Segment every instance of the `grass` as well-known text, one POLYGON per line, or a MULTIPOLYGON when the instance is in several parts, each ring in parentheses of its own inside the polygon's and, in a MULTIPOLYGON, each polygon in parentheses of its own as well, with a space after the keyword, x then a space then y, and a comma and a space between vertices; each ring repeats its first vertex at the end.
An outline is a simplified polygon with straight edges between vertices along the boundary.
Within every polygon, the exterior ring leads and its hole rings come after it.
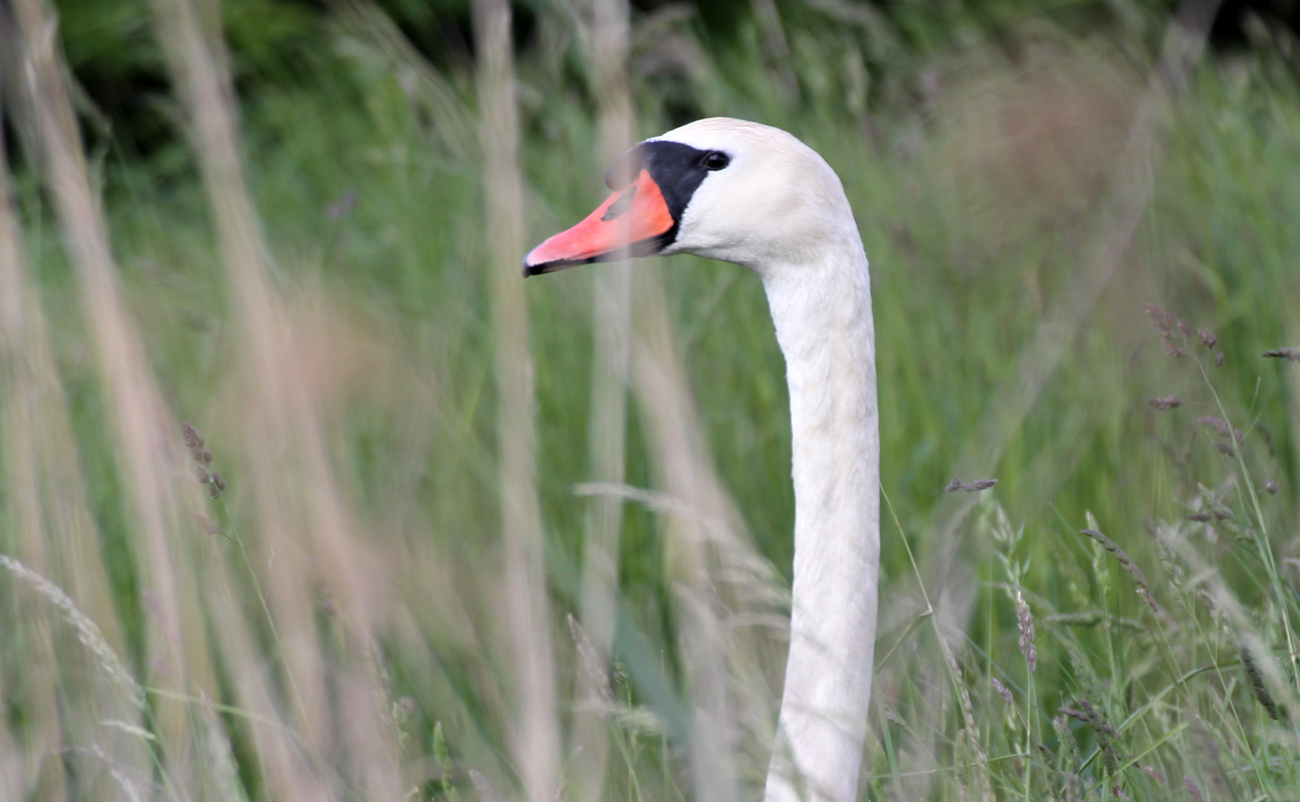
MULTIPOLYGON (((183 132, 147 161, 92 132, 85 186, 103 197, 102 209, 73 203, 32 153, 33 107, 13 104, 12 211, 2 216, 3 391, 0 559, 0 797, 16 799, 516 798, 524 768, 516 729, 520 664, 509 636, 501 503, 533 489, 501 486, 491 253, 503 231, 485 211, 473 74, 426 65, 374 7, 340 3, 311 53, 312 79, 258 82, 240 101, 244 188, 223 181, 183 132), (228 487, 212 499, 181 434, 184 420, 195 425, 228 487), (82 255, 67 244, 102 223, 109 250, 82 255), (221 204, 247 203, 256 225, 221 221, 221 204)), ((872 261, 879 356, 884 506, 880 661, 862 787, 863 799, 1296 799, 1300 744, 1295 678, 1300 365, 1260 354, 1299 343, 1300 90, 1280 32, 1199 62, 1158 149, 1135 237, 1051 365, 1028 362, 1086 283, 1113 187, 1138 175, 1116 170, 1166 19, 1152 14, 1134 26, 1019 16, 993 36, 938 37, 883 74, 863 32, 809 7, 787 18, 788 71, 775 68, 757 27, 722 45, 666 11, 633 19, 628 66, 637 130, 649 136, 696 115, 729 114, 787 127, 822 152, 843 178, 872 261), (1030 365, 1042 379, 1022 418, 1002 418, 1030 365), (951 479, 999 481, 979 493, 943 493, 951 479), (1146 402, 1172 394, 1182 405, 1161 411, 1146 402)), ((735 266, 679 257, 634 266, 623 484, 593 486, 593 385, 595 266, 525 282, 546 592, 537 606, 549 627, 561 796, 636 800, 753 798, 762 779, 780 679, 793 506, 784 368, 757 279, 735 266), (584 629, 584 550, 593 495, 623 498, 611 647, 584 629)), ((523 199, 529 243, 585 215, 603 195, 601 137, 578 16, 547 12, 518 60, 523 199)), ((179 92, 164 98, 180 121, 208 108, 179 92)))

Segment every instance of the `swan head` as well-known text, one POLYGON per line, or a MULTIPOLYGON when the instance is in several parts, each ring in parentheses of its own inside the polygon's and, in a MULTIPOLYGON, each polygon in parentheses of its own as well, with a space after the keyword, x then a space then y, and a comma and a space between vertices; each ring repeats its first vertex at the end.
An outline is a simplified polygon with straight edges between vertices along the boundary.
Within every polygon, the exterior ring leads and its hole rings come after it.
POLYGON ((827 248, 862 245, 840 179, 819 155, 788 132, 770 126, 727 118, 702 119, 638 144, 608 169, 605 182, 614 193, 582 222, 535 247, 524 260, 524 276, 553 272, 570 266, 627 257, 688 253, 747 266, 763 275, 815 262, 827 248))

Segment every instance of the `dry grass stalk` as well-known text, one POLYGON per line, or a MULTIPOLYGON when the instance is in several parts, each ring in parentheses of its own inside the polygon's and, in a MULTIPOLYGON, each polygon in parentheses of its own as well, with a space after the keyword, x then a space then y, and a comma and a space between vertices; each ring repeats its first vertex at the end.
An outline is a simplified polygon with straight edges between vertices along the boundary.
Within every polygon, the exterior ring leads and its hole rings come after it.
MULTIPOLYGON (((694 739, 687 747, 696 796, 705 802, 732 802, 737 794, 734 749, 734 715, 730 705, 720 631, 711 606, 703 600, 703 584, 708 581, 707 535, 696 519, 675 516, 664 523, 670 575, 676 588, 673 611, 682 640, 695 715, 694 739)), ((699 446, 699 431, 680 361, 673 347, 667 310, 657 274, 645 270, 636 276, 637 311, 641 336, 635 344, 633 365, 636 392, 647 415, 645 422, 658 480, 671 496, 684 500, 687 506, 713 513, 720 490, 711 467, 699 446)))
MULTIPOLYGON (((246 446, 250 467, 247 483, 253 491, 258 520, 271 542, 265 545, 267 553, 300 554, 303 547, 292 540, 292 506, 280 491, 281 478, 302 470, 275 464, 275 455, 288 453, 294 427, 305 424, 286 395, 294 390, 284 376, 287 361, 284 317, 266 281, 262 256, 265 250, 256 232, 255 214, 247 196, 238 153, 236 124, 219 41, 207 42, 195 8, 184 0, 160 0, 153 5, 160 39, 179 92, 184 98, 194 150, 201 169, 228 279, 232 287, 241 348, 240 365, 257 401, 246 411, 246 446)), ((307 623, 311 595, 302 566, 290 556, 277 561, 274 581, 269 583, 268 620, 279 641, 294 644, 281 655, 299 728, 319 750, 323 748, 322 735, 326 731, 324 690, 319 678, 319 651, 314 626, 307 623)), ((268 749, 271 788, 280 794, 293 795, 304 785, 297 768, 282 760, 289 749, 268 749)), ((274 740, 279 733, 267 732, 264 737, 274 740)))
MULTIPOLYGON (((247 412, 248 446, 252 468, 248 474, 259 521, 274 538, 291 529, 273 495, 277 479, 268 452, 282 451, 282 433, 292 425, 285 411, 279 357, 284 336, 276 325, 274 304, 262 275, 262 247, 255 233, 254 215, 244 189, 228 83, 197 18, 197 10, 185 0, 160 0, 153 4, 158 38, 178 91, 184 100, 188 126, 215 222, 221 252, 234 292, 236 317, 240 324, 240 368, 253 374, 250 381, 256 401, 247 412)), ((298 729, 320 751, 320 733, 325 732, 323 691, 318 680, 314 627, 305 626, 303 580, 291 556, 276 563, 276 580, 269 583, 271 606, 266 606, 267 622, 281 645, 287 640, 295 645, 281 653, 298 729)), ((257 658, 227 581, 217 600, 228 666, 242 680, 236 684, 240 703, 252 709, 277 710, 276 695, 256 674, 257 658)), ((284 731, 273 727, 254 728, 260 765, 272 794, 294 800, 306 793, 324 790, 291 756, 296 747, 284 741, 284 731)), ((290 555, 296 553, 283 541, 278 552, 290 555)), ((247 564, 260 597, 260 579, 247 564)))
POLYGON ((244 797, 229 736, 219 717, 208 707, 204 706, 201 713, 205 731, 206 758, 214 776, 214 784, 218 799, 234 802, 244 797))
POLYGON ((633 352, 633 377, 656 479, 683 511, 664 522, 669 571, 678 590, 674 612, 683 641, 696 717, 695 740, 687 746, 696 793, 700 799, 722 802, 736 798, 738 780, 759 787, 762 775, 738 777, 736 751, 745 752, 743 765, 763 770, 771 747, 776 700, 764 677, 765 668, 784 654, 785 647, 769 629, 726 627, 726 618, 756 612, 765 617, 786 594, 775 587, 770 567, 756 555, 744 535, 742 519, 716 473, 691 396, 682 360, 673 344, 671 324, 658 274, 647 269, 634 276, 638 333, 633 352))
POLYGON ((147 774, 135 771, 116 760, 97 745, 87 747, 73 747, 63 750, 67 754, 82 755, 93 759, 96 764, 107 770, 124 797, 130 802, 143 802, 160 796, 160 789, 153 786, 147 774), (140 785, 149 788, 148 792, 142 792, 140 785))
MULTIPOLYGON (((24 764, 25 750, 21 750, 6 721, 6 726, 0 727, 0 753, 6 756, 4 760, 0 760, 0 795, 7 799, 21 799, 32 795, 28 793, 27 786, 36 784, 28 781, 26 776, 29 772, 24 764)), ((34 721, 35 726, 30 729, 38 733, 36 749, 43 749, 50 741, 40 725, 34 721)), ((46 789, 51 792, 45 798, 61 802, 65 796, 64 788, 46 789)), ((8 706, 12 704, 0 688, 0 705, 8 706)), ((26 743, 31 743, 30 735, 26 743)), ((28 697, 29 705, 33 700, 28 697)))
POLYGON ((536 802, 551 802, 559 785, 559 741, 555 680, 542 552, 542 525, 536 486, 536 454, 533 394, 533 366, 528 346, 528 322, 519 264, 523 250, 522 182, 518 164, 518 129, 511 36, 511 11, 506 0, 476 0, 473 6, 477 58, 481 161, 485 172, 486 216, 491 226, 489 268, 491 272, 494 357, 498 412, 499 475, 505 555, 505 586, 509 642, 513 653, 516 712, 513 751, 528 798, 536 802))
MULTIPOLYGON (((620 484, 624 481, 628 381, 631 355, 631 263, 617 259, 593 272, 593 319, 595 350, 593 357, 588 449, 593 481, 620 484)), ((602 162, 610 164, 633 146, 634 118, 628 89, 626 66, 629 36, 629 10, 626 0, 586 0, 577 13, 577 33, 588 55, 588 75, 593 85, 602 162)), ((622 516, 622 498, 602 494, 588 501, 584 532, 581 618, 596 660, 606 664, 611 656, 617 606, 619 551, 622 516)), ((595 715, 579 713, 574 726, 574 747, 581 750, 575 759, 576 799, 580 802, 598 802, 602 798, 609 746, 605 722, 595 715)), ((592 687, 591 667, 577 675, 577 682, 588 685, 584 694, 607 692, 607 686, 592 687)))
MULTIPOLYGON (((305 312, 311 337, 292 338, 292 317, 269 283, 256 215, 245 184, 239 150, 237 117, 224 47, 216 25, 187 0, 158 0, 153 4, 159 37, 186 111, 193 148, 199 164, 238 321, 239 369, 252 397, 240 418, 252 515, 266 559, 266 583, 239 539, 236 544, 258 596, 284 670, 287 704, 312 750, 300 760, 284 729, 260 723, 252 730, 269 787, 281 798, 325 797, 346 778, 357 782, 370 794, 386 798, 400 793, 394 738, 377 706, 361 702, 374 697, 374 682, 364 649, 345 649, 339 670, 345 706, 337 712, 327 701, 325 645, 320 642, 315 610, 318 593, 328 596, 343 638, 369 644, 377 616, 378 582, 372 560, 358 538, 353 514, 333 472, 324 431, 322 390, 308 373, 318 356, 313 349, 328 347, 330 314, 319 310, 305 312), (320 757, 330 752, 347 756, 343 765, 333 766, 320 757), (345 714, 349 725, 339 728, 329 719, 345 714)), ((277 707, 248 640, 247 622, 232 606, 229 578, 208 593, 230 619, 220 626, 241 701, 251 708, 277 707)), ((207 476, 209 493, 220 495, 222 480, 207 470, 206 448, 191 442, 191 453, 207 476)))
MULTIPOLYGON (((38 420, 39 405, 33 404, 48 384, 53 368, 44 320, 29 283, 17 219, 13 209, 3 129, 0 125, 0 331, 3 335, 5 458, 4 467, 14 511, 13 526, 18 537, 6 545, 43 571, 46 567, 47 535, 39 486, 41 453, 34 444, 43 422, 60 422, 69 427, 62 392, 49 396, 45 421, 38 420)), ((63 740, 58 709, 57 671, 34 671, 26 694, 31 721, 26 736, 30 749, 40 754, 55 754, 63 740)), ((40 772, 30 759, 5 768, 0 779, 0 790, 17 799, 31 791, 50 799, 63 800, 66 791, 62 772, 40 772)), ((19 600, 15 605, 31 643, 28 660, 36 666, 57 666, 48 607, 31 598, 19 600)), ((0 50, 12 57, 18 52, 12 33, 0 18, 0 50)), ((84 512, 84 497, 78 482, 69 486, 68 508, 84 512)), ((7 722, 0 729, 0 753, 18 755, 7 722)), ((0 687, 0 705, 8 703, 0 687)), ((61 449, 53 452, 55 461, 64 453, 61 449)), ((0 71, 11 66, 0 63, 0 71)))
MULTIPOLYGON (((189 558, 184 544, 173 542, 168 533, 180 531, 178 496, 185 491, 170 470, 179 458, 170 438, 170 416, 154 380, 141 342, 122 299, 117 272, 65 82, 66 68, 58 47, 53 24, 39 0, 21 0, 13 5, 24 45, 27 106, 30 112, 34 161, 40 165, 43 182, 53 202, 65 244, 77 271, 83 308, 106 395, 115 451, 127 491, 127 510, 139 533, 138 582, 156 594, 162 621, 196 620, 201 614, 193 596, 176 582, 189 558)), ((171 630, 172 637, 161 627, 149 628, 149 651, 170 670, 158 676, 157 685, 177 691, 199 688, 211 690, 215 684, 204 638, 191 636, 201 630, 184 627, 171 630)), ((155 719, 164 743, 185 743, 191 729, 182 704, 164 700, 155 705, 155 719)))

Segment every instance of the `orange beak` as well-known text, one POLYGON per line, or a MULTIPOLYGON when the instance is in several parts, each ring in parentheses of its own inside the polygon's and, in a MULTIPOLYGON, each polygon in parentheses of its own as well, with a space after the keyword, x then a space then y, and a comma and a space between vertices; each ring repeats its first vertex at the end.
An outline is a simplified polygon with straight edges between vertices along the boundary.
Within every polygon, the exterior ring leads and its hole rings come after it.
POLYGON ((655 253, 660 246, 659 239, 673 230, 676 224, 660 188, 644 168, 629 187, 612 195, 584 220, 573 227, 549 238, 530 252, 523 262, 524 277, 551 272, 581 264, 630 256, 643 256, 655 253))

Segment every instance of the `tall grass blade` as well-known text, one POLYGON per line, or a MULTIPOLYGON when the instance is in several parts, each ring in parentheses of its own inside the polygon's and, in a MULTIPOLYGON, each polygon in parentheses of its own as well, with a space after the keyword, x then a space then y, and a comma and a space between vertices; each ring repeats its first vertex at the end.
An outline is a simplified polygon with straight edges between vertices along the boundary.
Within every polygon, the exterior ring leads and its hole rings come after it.
MULTIPOLYGON (((588 435, 591 481, 621 484, 625 478, 627 398, 631 348, 632 312, 631 308, 632 268, 626 256, 596 270, 593 277, 593 322, 595 346, 592 363, 591 408, 588 435)), ((588 78, 596 99, 597 126, 602 160, 610 164, 632 146, 635 124, 626 72, 629 32, 629 9, 626 0, 586 0, 579 14, 579 36, 586 46, 588 78)), ((618 603, 618 571, 623 503, 619 497, 600 495, 589 499, 584 528, 581 611, 583 625, 600 660, 608 661, 612 651, 618 603)), ((575 772, 577 802, 598 802, 602 798, 609 745, 604 722, 597 716, 579 713, 575 721, 574 746, 580 750, 575 772)), ((578 680, 583 698, 591 698, 594 692, 582 671, 578 680)))
POLYGON ((552 802, 559 784, 559 744, 555 673, 543 562, 543 534, 536 479, 537 459, 532 358, 529 351, 527 310, 520 270, 523 252, 523 216, 514 69, 511 39, 511 10, 506 0, 475 0, 473 14, 478 56, 477 84, 480 118, 479 138, 485 195, 485 219, 490 228, 488 268, 490 272, 497 409, 497 438, 502 535, 505 549, 504 591, 512 669, 515 715, 512 748, 527 798, 531 802, 552 802))

